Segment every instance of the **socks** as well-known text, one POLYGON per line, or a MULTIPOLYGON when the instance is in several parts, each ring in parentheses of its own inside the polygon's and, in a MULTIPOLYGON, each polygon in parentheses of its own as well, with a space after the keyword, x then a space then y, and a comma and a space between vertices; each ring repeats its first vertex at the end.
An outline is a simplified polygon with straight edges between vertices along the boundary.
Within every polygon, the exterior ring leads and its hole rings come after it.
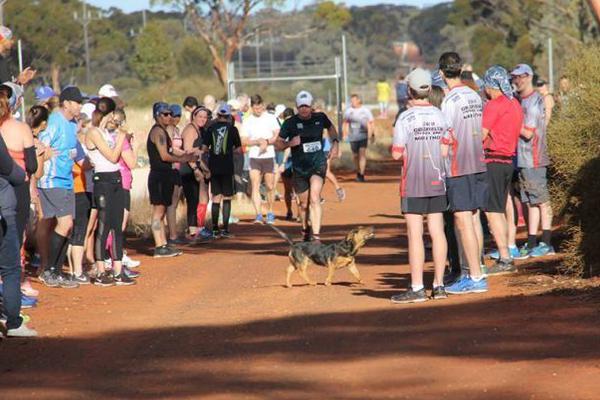
POLYGON ((231 211, 231 200, 223 200, 222 206, 223 212, 223 230, 227 232, 229 231, 228 226, 229 228, 229 222, 231 211))
POLYGON ((50 236, 49 244, 48 263, 47 269, 53 272, 60 273, 65 260, 68 241, 68 238, 60 235, 55 231, 53 231, 50 236))
POLYGON ((207 208, 208 205, 205 203, 201 203, 199 204, 198 204, 196 212, 198 228, 201 229, 204 227, 205 220, 206 216, 207 208))
POLYGON ((533 235, 528 235, 527 246, 530 250, 536 247, 537 245, 537 238, 535 234, 533 235))
POLYGON ((424 286, 422 285, 411 285, 412 291, 415 292, 419 291, 420 290, 424 289, 424 286))
POLYGON ((542 230, 542 242, 549 246, 551 245, 551 239, 552 231, 550 230, 542 230))
POLYGON ((211 212, 212 226, 213 232, 219 230, 218 219, 219 221, 220 207, 220 203, 213 203, 211 208, 211 212))

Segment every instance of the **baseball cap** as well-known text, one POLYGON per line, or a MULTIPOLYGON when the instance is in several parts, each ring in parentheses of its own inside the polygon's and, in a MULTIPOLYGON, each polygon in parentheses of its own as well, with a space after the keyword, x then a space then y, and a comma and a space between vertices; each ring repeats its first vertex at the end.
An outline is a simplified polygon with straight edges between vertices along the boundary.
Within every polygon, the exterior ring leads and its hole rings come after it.
POLYGON ((18 102, 19 98, 21 98, 22 97, 24 92, 21 86, 12 82, 6 82, 1 85, 9 87, 11 90, 11 95, 9 99, 9 108, 14 109, 18 102))
POLYGON ((11 40, 13 36, 12 30, 5 26, 0 26, 0 40, 11 40))
POLYGON ((112 84, 105 84, 99 89, 98 94, 101 97, 109 97, 111 98, 120 96, 112 84))
POLYGON ((93 112, 96 110, 96 105, 92 103, 87 103, 83 105, 79 114, 84 116, 91 121, 93 112))
POLYGON ((407 82, 410 88, 414 90, 419 92, 426 91, 430 89, 432 84, 432 80, 431 73, 421 68, 415 68, 407 77, 407 82))
POLYGON ((297 94, 296 99, 296 103, 297 107, 306 106, 312 106, 313 100, 313 96, 307 91, 301 91, 297 94))
POLYGON ((39 102, 43 102, 55 96, 56 96, 56 94, 52 88, 48 86, 39 86, 41 87, 37 87, 34 91, 35 96, 35 100, 39 103, 39 102))
POLYGON ((180 105, 176 104, 171 104, 169 107, 170 110, 174 118, 175 117, 181 117, 182 115, 182 108, 180 105))
POLYGON ((157 102, 153 104, 153 115, 156 119, 159 115, 160 114, 164 112, 171 112, 170 108, 168 104, 163 102, 157 102))
POLYGON ((216 114, 224 116, 229 116, 231 113, 231 106, 225 103, 220 103, 216 114))
POLYGON ((65 88, 64 88, 61 93, 59 98, 61 102, 66 101, 73 101, 81 104, 84 100, 84 98, 80 91, 78 87, 74 86, 70 86, 65 88))
POLYGON ((521 75, 526 74, 532 76, 534 75, 533 70, 528 64, 519 64, 511 71, 511 75, 521 75))
POLYGON ((277 104, 274 111, 275 116, 279 116, 285 111, 286 107, 284 104, 277 104))

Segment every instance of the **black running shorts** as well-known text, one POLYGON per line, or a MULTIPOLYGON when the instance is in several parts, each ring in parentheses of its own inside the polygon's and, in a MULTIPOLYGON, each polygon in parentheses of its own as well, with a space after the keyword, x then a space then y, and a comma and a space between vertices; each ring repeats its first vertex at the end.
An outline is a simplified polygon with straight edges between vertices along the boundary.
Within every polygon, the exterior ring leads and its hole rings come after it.
POLYGON ((172 201, 175 183, 175 177, 174 173, 178 172, 174 170, 170 171, 153 171, 151 170, 148 177, 148 189, 150 197, 150 203, 153 205, 161 205, 167 207, 171 205, 172 201))
POLYGON ((226 197, 231 197, 234 193, 234 180, 233 175, 211 175, 210 182, 211 189, 211 193, 213 196, 222 195, 226 197))

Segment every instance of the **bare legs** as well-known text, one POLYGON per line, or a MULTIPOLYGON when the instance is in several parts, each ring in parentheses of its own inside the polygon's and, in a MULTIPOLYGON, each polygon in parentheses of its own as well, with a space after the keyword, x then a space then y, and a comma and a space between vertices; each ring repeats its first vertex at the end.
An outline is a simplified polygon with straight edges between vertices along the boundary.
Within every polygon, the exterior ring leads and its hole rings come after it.
MULTIPOLYGON (((423 287, 423 271, 425 259, 425 252, 423 240, 423 228, 424 216, 419 214, 405 214, 407 224, 409 247, 409 261, 411 272, 411 284, 413 288, 419 288, 423 287)), ((433 287, 443 286, 443 278, 447 253, 447 244, 444 230, 443 213, 427 214, 427 222, 432 241, 432 246, 434 266, 434 276, 433 287)))

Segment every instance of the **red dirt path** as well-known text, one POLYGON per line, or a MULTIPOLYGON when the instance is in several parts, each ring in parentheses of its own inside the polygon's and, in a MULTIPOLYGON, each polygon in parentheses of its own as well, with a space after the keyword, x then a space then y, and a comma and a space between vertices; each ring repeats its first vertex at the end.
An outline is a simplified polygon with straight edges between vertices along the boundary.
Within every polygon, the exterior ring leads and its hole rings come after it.
MULTIPOLYGON (((377 236, 360 254, 357 261, 366 284, 355 286, 348 271, 337 271, 333 286, 306 287, 296 274, 292 290, 283 288, 287 246, 267 227, 242 223, 234 227, 235 239, 185 249, 187 253, 179 258, 156 261, 142 253, 136 256, 143 261, 142 276, 137 286, 112 288, 84 287, 77 290, 42 289, 39 308, 27 311, 42 336, 35 340, 5 340, 0 343, 0 399, 349 399, 600 399, 599 302, 549 294, 534 295, 507 285, 511 278, 490 278, 491 292, 416 305, 398 306, 389 303, 389 296, 407 287, 409 280, 403 219, 398 215, 397 178, 389 167, 365 184, 343 181, 349 195, 345 203, 338 204, 329 184, 325 191, 323 240, 339 238, 357 224, 375 224, 377 236)), ((325 269, 313 269, 308 272, 323 283, 325 269)), ((279 221, 284 230, 296 234, 299 227, 279 221)), ((135 243, 144 250, 149 244, 135 243)))

